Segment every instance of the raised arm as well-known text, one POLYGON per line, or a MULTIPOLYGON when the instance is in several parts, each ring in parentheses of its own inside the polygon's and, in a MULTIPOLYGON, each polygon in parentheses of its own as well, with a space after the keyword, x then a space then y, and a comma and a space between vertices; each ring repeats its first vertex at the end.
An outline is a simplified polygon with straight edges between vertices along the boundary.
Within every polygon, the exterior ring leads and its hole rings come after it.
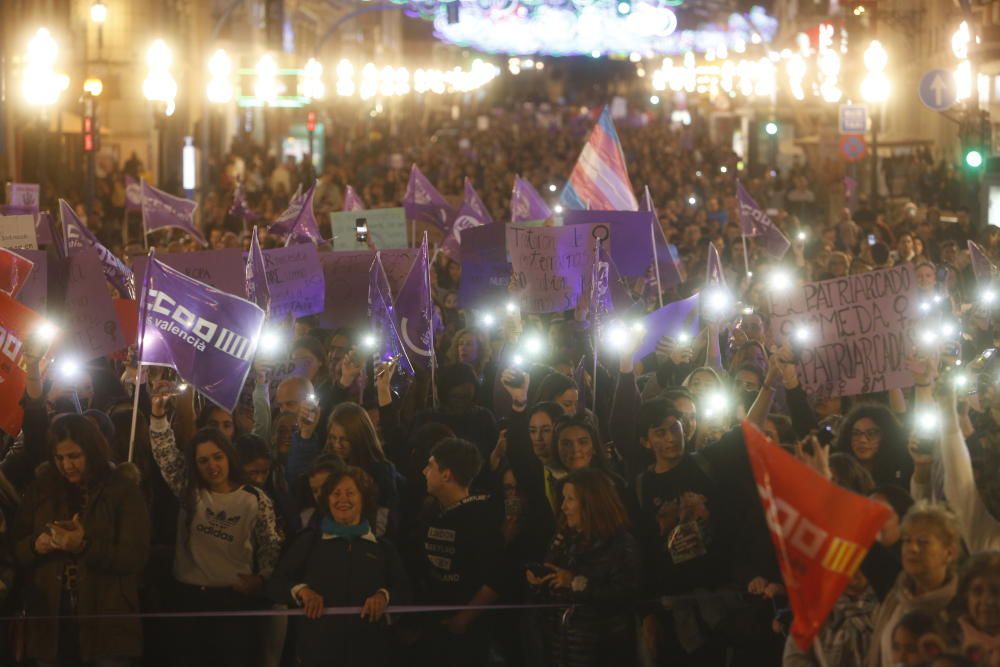
POLYGON ((178 498, 184 494, 187 475, 186 463, 182 452, 178 449, 174 433, 166 417, 166 406, 167 398, 163 395, 155 395, 151 400, 150 441, 153 457, 160 469, 162 476, 171 490, 178 498))

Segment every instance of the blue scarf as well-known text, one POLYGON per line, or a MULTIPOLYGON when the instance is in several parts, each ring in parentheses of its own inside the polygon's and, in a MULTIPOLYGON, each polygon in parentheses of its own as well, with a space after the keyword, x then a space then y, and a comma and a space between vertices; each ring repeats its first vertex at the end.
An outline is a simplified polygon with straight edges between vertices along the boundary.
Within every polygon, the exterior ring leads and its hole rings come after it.
POLYGON ((327 515, 323 517, 320 523, 320 527, 324 536, 328 535, 344 539, 348 541, 352 541, 369 533, 371 529, 367 520, 362 520, 359 524, 353 525, 347 525, 336 522, 333 518, 327 515))

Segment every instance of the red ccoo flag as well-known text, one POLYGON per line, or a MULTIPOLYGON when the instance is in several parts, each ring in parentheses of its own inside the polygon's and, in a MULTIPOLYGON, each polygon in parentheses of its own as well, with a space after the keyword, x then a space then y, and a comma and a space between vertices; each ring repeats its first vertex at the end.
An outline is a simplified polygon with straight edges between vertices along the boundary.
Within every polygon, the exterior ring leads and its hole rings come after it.
POLYGON ((24 306, 4 292, 0 292, 0 429, 13 437, 20 432, 23 414, 20 403, 26 387, 27 375, 22 366, 22 356, 25 342, 44 319, 36 312, 24 306))
POLYGON ((863 560, 890 512, 889 508, 839 487, 779 447, 748 421, 744 421, 742 429, 750 462, 769 527, 795 619, 790 634, 802 650, 807 650, 837 600, 863 560))

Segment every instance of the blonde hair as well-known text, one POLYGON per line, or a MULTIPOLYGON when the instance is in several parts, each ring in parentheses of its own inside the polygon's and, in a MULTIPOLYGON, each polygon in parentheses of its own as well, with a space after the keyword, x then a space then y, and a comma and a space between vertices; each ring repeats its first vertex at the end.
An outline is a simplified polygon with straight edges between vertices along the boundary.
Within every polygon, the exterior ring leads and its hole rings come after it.
POLYGON ((445 354, 445 361, 449 364, 453 364, 458 363, 458 348, 461 338, 466 335, 473 337, 477 343, 477 358, 474 367, 478 377, 482 375, 483 370, 491 358, 491 349, 489 337, 484 332, 471 328, 464 328, 457 331, 453 337, 449 346, 445 354))
POLYGON ((953 511, 943 504, 932 503, 927 501, 918 501, 906 513, 901 523, 901 529, 905 530, 907 526, 916 523, 928 524, 937 530, 943 543, 950 547, 956 547, 960 544, 961 538, 959 523, 957 518, 953 511))

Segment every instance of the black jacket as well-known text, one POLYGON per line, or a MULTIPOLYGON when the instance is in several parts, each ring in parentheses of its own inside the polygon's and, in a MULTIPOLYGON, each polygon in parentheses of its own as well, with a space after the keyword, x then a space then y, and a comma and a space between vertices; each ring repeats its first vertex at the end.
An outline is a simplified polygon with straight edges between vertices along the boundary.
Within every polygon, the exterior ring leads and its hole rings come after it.
MULTIPOLYGON (((348 606, 362 606, 367 598, 383 588, 390 592, 390 606, 408 603, 410 592, 400 559, 394 547, 384 540, 367 537, 352 540, 324 538, 317 530, 308 529, 299 535, 282 558, 266 586, 266 594, 276 602, 297 606, 298 602, 292 597, 292 588, 300 584, 306 584, 323 597, 325 607, 348 606)), ((316 620, 302 619, 297 644, 297 653, 300 665, 329 665, 332 659, 341 666, 380 666, 388 663, 388 626, 385 621, 371 623, 355 614, 345 615, 325 615, 316 620)))

